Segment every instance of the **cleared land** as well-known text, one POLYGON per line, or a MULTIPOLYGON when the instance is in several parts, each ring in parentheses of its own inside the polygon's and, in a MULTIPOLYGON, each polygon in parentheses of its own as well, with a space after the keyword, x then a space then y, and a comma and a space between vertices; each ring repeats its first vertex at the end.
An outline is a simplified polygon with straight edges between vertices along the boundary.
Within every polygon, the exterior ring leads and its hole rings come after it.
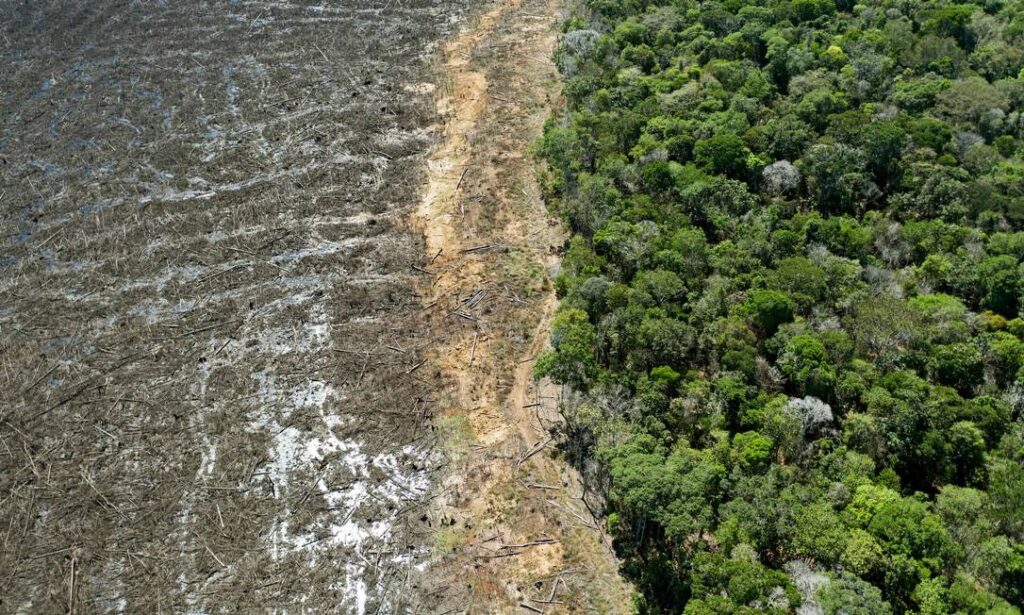
POLYGON ((548 274, 557 269, 564 236, 560 224, 546 210, 539 185, 540 168, 530 153, 545 120, 558 102, 560 81, 552 61, 563 5, 556 0, 506 0, 495 3, 443 49, 447 79, 438 107, 446 119, 442 140, 431 155, 424 197, 414 219, 427 238, 430 277, 420 283, 433 330, 447 332, 428 352, 430 368, 441 375, 438 425, 444 437, 448 459, 427 515, 434 529, 434 558, 419 582, 424 601, 440 612, 489 613, 628 613, 631 591, 619 576, 613 551, 576 472, 559 458, 560 390, 551 384, 536 385, 531 377, 534 360, 547 344, 549 323, 557 302, 548 274))
POLYGON ((354 1, 335 6, 291 2, 171 3, 49 2, 0 4, 0 322, 0 612, 176 612, 307 606, 315 610, 396 611, 414 601, 409 572, 428 558, 432 532, 423 513, 431 473, 441 461, 427 420, 434 404, 432 374, 421 366, 431 342, 410 266, 424 264, 422 239, 402 223, 418 200, 425 154, 435 137, 436 111, 429 63, 441 39, 457 27, 468 3, 455 0, 354 1))

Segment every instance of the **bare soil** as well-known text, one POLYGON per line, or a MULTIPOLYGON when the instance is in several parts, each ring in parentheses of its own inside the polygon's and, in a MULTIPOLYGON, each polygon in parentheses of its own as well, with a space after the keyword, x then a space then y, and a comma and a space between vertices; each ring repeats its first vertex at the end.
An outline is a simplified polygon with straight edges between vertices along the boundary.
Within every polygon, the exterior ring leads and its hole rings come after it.
POLYGON ((556 269, 564 237, 559 223, 545 210, 531 149, 557 99, 560 83, 551 59, 561 18, 558 0, 501 0, 444 48, 447 81, 437 106, 445 116, 444 138, 430 158, 427 185, 415 221, 425 234, 429 276, 420 284, 435 331, 448 332, 430 351, 427 366, 445 382, 439 393, 443 413, 436 423, 447 443, 450 463, 439 483, 428 519, 434 534, 434 559, 420 578, 427 604, 437 604, 437 612, 629 612, 630 590, 619 576, 609 540, 585 502, 579 476, 555 454, 560 420, 558 387, 532 381, 533 361, 547 344, 549 322, 557 305, 549 274, 556 269))

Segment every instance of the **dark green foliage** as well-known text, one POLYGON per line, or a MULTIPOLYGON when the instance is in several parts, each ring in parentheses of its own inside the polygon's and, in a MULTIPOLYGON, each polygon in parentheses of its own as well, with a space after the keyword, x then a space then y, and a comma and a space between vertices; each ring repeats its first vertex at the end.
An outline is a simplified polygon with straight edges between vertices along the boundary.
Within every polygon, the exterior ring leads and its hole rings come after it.
POLYGON ((747 172, 747 158, 751 154, 740 137, 731 133, 723 133, 696 142, 694 149, 695 161, 707 171, 717 174, 721 174, 736 179, 744 179, 747 172))
POLYGON ((1024 188, 1024 6, 1019 0, 770 0, 584 0, 587 10, 570 21, 590 43, 562 48, 557 59, 567 75, 565 116, 549 121, 540 150, 550 164, 549 198, 573 231, 557 283, 563 305, 552 329, 552 350, 539 359, 537 371, 577 390, 585 412, 569 412, 571 432, 589 434, 575 445, 591 486, 606 498, 610 528, 643 612, 729 613, 794 612, 801 603, 823 613, 1015 613, 1024 600, 1024 188))
POLYGON ((586 388, 596 377, 598 368, 595 359, 595 346, 596 336, 593 328, 588 321, 586 313, 580 310, 564 310, 558 314, 552 325, 552 351, 538 360, 536 370, 539 375, 545 375, 562 382, 568 383, 580 388, 586 388))
POLYGON ((690 583, 693 599, 684 611, 687 615, 710 613, 747 613, 746 607, 754 602, 764 605, 763 612, 780 614, 788 612, 799 603, 799 595, 785 574, 768 569, 752 558, 736 557, 728 558, 716 553, 701 553, 695 559, 690 577, 690 583))
POLYGON ((794 316, 794 302, 786 293, 769 290, 754 290, 750 294, 742 307, 745 313, 765 338, 773 336, 781 325, 792 321, 794 316))

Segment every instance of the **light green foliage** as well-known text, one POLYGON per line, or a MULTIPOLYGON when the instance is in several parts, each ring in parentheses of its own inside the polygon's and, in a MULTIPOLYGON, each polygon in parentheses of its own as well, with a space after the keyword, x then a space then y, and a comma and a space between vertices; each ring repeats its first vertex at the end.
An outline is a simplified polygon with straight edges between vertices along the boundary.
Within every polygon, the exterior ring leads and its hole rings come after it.
POLYGON ((858 528, 852 528, 847 531, 845 547, 840 556, 840 564, 846 569, 856 575, 864 577, 877 577, 879 572, 884 569, 886 562, 886 556, 880 543, 869 533, 858 528))
POLYGON ((918 606, 918 612, 921 615, 944 615, 949 612, 946 596, 946 579, 939 577, 922 580, 914 590, 913 597, 918 606))
POLYGON ((851 524, 863 528, 867 528, 878 513, 887 505, 900 499, 898 493, 888 488, 869 484, 858 487, 850 504, 844 512, 851 524))
POLYGON ((951 486, 944 487, 936 499, 935 511, 942 519, 956 544, 963 549, 971 550, 990 538, 995 532, 995 525, 988 517, 991 505, 988 493, 976 489, 951 486))
POLYGON ((766 466, 770 458, 772 449, 772 441, 758 432, 749 431, 736 434, 733 441, 734 453, 736 460, 743 468, 755 470, 766 466))
POLYGON ((920 112, 930 108, 934 105, 938 95, 952 86, 952 82, 933 73, 929 73, 920 77, 915 77, 907 79, 898 79, 894 84, 891 100, 905 110, 909 112, 920 112))
POLYGON ((827 566, 838 563, 848 547, 848 532, 830 504, 823 502, 816 502, 802 508, 795 517, 797 526, 793 538, 793 545, 799 554, 827 566))

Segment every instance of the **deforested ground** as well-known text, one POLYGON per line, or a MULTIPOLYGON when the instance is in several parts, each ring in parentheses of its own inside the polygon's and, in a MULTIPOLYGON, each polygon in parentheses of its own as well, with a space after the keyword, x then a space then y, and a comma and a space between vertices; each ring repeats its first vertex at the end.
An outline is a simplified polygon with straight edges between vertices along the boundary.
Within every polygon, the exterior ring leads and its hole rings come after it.
POLYGON ((436 137, 433 58, 442 38, 460 28, 469 8, 463 0, 347 0, 343 3, 255 2, 44 2, 0 4, 0 356, 0 612, 219 612, 272 608, 336 612, 391 612, 416 609, 413 570, 429 559, 428 480, 441 459, 430 423, 434 375, 423 365, 433 334, 422 322, 413 266, 424 265, 422 237, 402 223, 417 203, 426 152, 436 137))
POLYGON ((446 122, 442 137, 431 153, 425 191, 412 222, 425 233, 429 260, 420 286, 433 330, 443 333, 427 351, 429 370, 441 374, 436 424, 445 442, 446 464, 435 478, 427 519, 434 525, 433 558, 418 579, 422 600, 438 613, 630 613, 632 588, 617 574, 618 563, 600 518, 600 504, 558 450, 565 439, 561 390, 548 381, 534 382, 531 374, 540 353, 547 347, 549 327, 558 302, 549 276, 557 271, 565 233, 542 199, 543 168, 530 154, 546 120, 560 102, 560 81, 552 59, 568 4, 559 0, 503 0, 488 4, 459 35, 446 42, 443 53, 446 86, 437 100, 446 122))

